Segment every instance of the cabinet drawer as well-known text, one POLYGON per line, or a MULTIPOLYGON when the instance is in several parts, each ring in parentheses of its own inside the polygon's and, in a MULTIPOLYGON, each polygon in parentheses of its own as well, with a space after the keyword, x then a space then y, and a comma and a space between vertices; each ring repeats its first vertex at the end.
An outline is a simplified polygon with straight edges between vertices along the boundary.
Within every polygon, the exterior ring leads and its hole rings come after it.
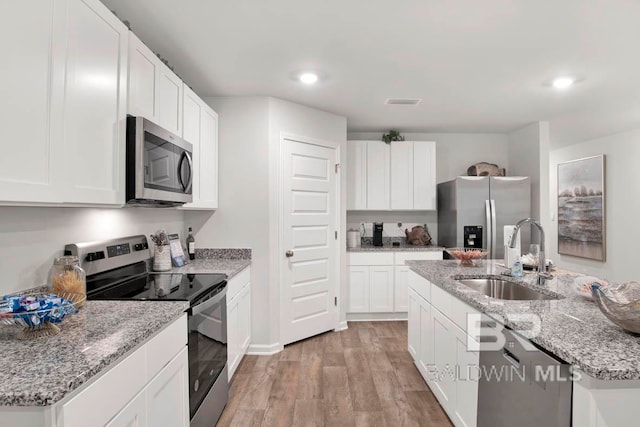
POLYGON ((147 351, 146 354, 146 365, 147 369, 146 376, 146 381, 150 380, 186 346, 188 338, 187 335, 187 315, 185 314, 170 325, 160 332, 146 344, 147 351))
POLYGON ((231 301, 242 289, 245 285, 251 281, 251 270, 249 266, 228 280, 227 291, 227 302, 231 301))
POLYGON ((408 284, 409 288, 413 289, 419 296, 423 298, 427 301, 431 301, 431 283, 420 275, 413 271, 409 271, 408 284))
POLYGON ((451 313, 447 314, 455 324, 459 327, 464 331, 467 332, 467 320, 469 314, 480 314, 477 310, 455 297, 451 296, 451 313))
POLYGON ((348 265, 361 265, 365 266, 382 265, 394 265, 394 252, 376 253, 348 253, 348 265))
POLYGON ((452 307, 452 301, 453 297, 447 292, 435 285, 431 286, 431 304, 447 317, 451 317, 452 307))
POLYGON ((395 265, 404 265, 405 261, 410 260, 443 260, 443 255, 441 251, 430 251, 414 252, 408 251, 410 252, 395 252, 395 265))
MULTIPOLYGON (((145 365, 146 347, 141 347, 85 389, 78 395, 62 406, 61 410, 64 427, 84 427, 88 425, 104 425, 128 403, 146 385, 145 370, 140 368, 145 365)), ((186 324, 184 328, 186 333, 186 324)))

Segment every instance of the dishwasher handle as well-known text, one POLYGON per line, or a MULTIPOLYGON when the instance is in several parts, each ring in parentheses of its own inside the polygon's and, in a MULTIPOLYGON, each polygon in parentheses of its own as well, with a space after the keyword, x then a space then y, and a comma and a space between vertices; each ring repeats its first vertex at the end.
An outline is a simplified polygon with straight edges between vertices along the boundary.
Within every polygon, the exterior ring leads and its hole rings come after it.
POLYGON ((505 348, 503 348, 503 357, 512 365, 517 368, 520 368, 520 359, 517 357, 511 352, 505 348))

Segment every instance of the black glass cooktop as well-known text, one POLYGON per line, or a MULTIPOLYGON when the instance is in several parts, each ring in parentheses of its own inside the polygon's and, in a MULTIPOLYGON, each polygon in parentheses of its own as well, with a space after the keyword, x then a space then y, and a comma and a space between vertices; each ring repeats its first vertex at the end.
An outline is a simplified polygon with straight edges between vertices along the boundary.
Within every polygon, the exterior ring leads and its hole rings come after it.
POLYGON ((226 276, 222 274, 176 274, 146 273, 146 268, 133 266, 126 270, 121 269, 108 272, 87 279, 87 299, 92 300, 178 300, 194 302, 206 294, 215 294, 226 286, 226 276))

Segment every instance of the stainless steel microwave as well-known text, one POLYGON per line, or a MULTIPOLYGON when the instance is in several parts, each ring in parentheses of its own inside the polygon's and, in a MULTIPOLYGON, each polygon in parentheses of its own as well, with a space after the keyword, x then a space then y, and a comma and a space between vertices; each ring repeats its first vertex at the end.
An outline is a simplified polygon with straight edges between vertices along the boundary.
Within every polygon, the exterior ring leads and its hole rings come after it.
POLYGON ((165 207, 178 206, 192 201, 193 161, 192 157, 193 151, 192 145, 156 124, 142 117, 128 116, 127 121, 126 150, 126 201, 127 205, 165 207))

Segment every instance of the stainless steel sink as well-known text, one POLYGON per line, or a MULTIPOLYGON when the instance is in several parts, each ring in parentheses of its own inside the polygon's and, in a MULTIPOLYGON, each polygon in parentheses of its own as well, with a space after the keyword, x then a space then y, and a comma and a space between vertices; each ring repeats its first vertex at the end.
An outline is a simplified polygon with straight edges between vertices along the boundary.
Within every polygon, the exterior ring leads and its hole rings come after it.
POLYGON ((547 295, 513 282, 501 279, 487 278, 481 278, 479 279, 460 279, 458 282, 483 294, 493 298, 505 300, 554 300, 559 298, 553 296, 547 295))

